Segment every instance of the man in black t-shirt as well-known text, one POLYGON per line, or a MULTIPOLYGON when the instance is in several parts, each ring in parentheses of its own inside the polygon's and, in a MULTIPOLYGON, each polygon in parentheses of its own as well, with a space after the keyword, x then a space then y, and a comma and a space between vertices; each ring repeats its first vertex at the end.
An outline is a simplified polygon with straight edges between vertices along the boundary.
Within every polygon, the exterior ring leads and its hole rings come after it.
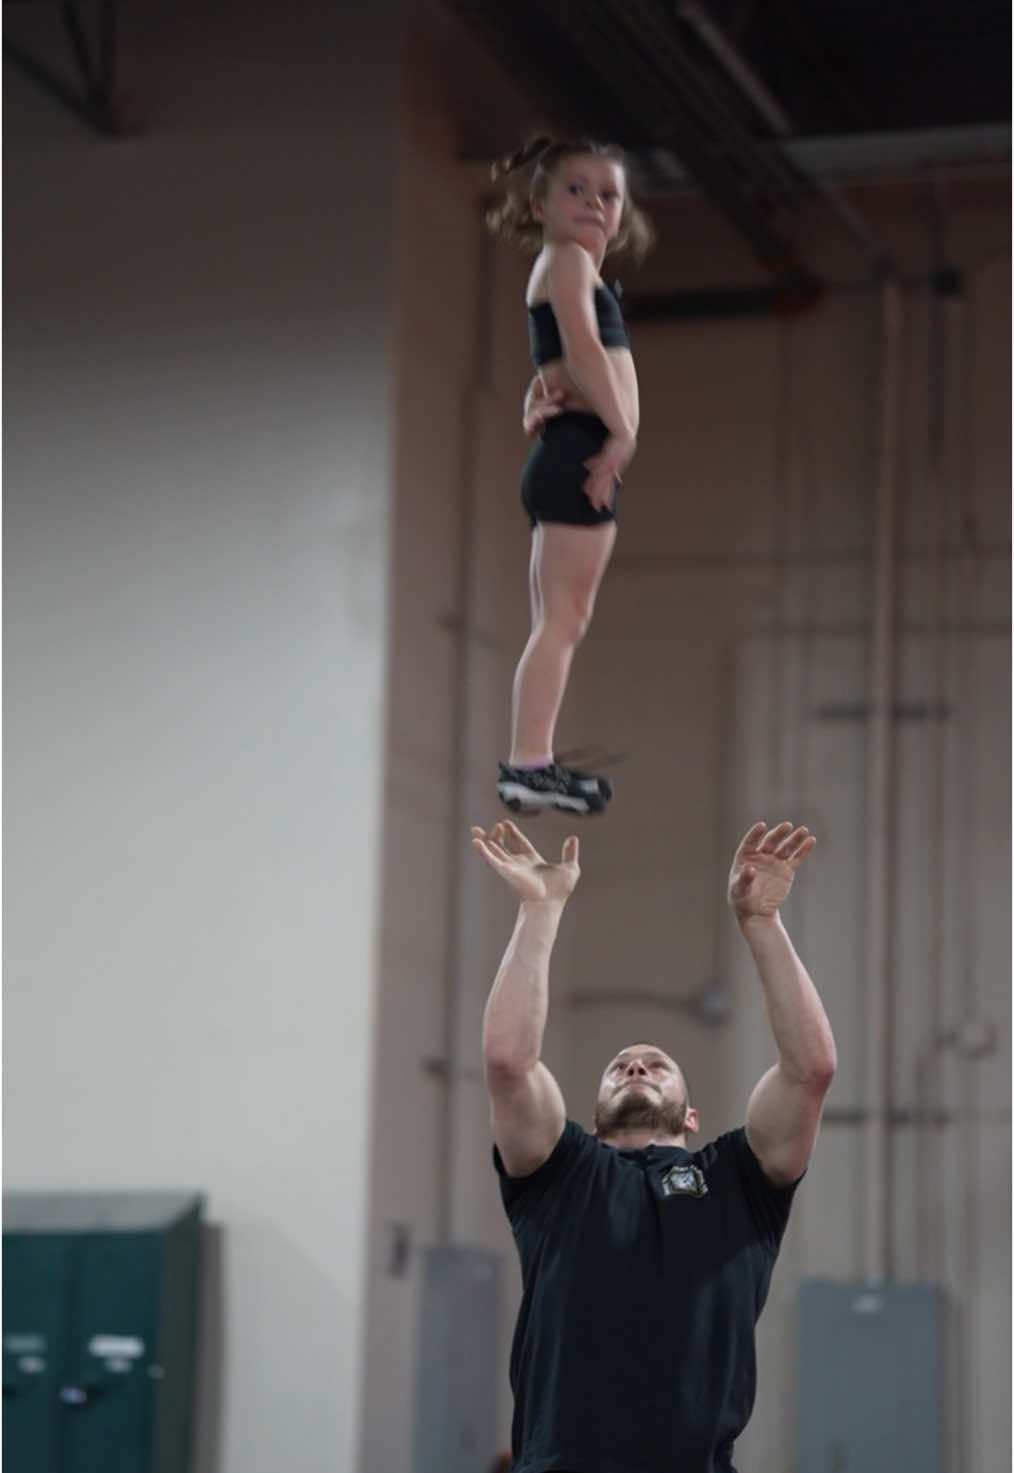
POLYGON ((563 909, 579 878, 577 838, 566 839, 560 863, 547 863, 512 823, 500 823, 489 833, 473 828, 473 844, 520 897, 519 916, 487 1003, 483 1033, 484 1068, 493 1111, 494 1161, 521 1262, 523 1294, 511 1355, 514 1473, 732 1473, 732 1449, 752 1410, 755 1387, 754 1333, 797 1183, 808 1165, 836 1058, 830 1026, 816 991, 778 916, 796 870, 816 843, 803 827, 753 825, 735 852, 728 898, 754 960, 778 1056, 749 1097, 745 1125, 694 1151, 686 1142, 699 1126, 681 1069, 665 1051, 644 1042, 627 1046, 608 1064, 600 1083, 592 1135, 568 1118, 560 1089, 540 1057, 548 1004, 549 961, 563 909))

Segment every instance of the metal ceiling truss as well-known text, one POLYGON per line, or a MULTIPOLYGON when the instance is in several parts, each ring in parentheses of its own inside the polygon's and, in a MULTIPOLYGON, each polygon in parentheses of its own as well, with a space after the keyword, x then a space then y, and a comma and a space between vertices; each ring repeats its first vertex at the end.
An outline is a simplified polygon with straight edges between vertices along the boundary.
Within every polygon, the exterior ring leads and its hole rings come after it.
MULTIPOLYGON (((128 131, 128 124, 116 95, 116 65, 120 0, 100 0, 83 7, 77 0, 59 0, 56 5, 69 46, 80 87, 73 86, 46 60, 39 58, 5 35, 3 47, 5 59, 84 121, 104 135, 118 136, 128 131), (95 13, 91 38, 83 14, 85 10, 95 13)), ((25 8, 28 3, 38 9, 38 0, 4 0, 4 8, 25 8)))

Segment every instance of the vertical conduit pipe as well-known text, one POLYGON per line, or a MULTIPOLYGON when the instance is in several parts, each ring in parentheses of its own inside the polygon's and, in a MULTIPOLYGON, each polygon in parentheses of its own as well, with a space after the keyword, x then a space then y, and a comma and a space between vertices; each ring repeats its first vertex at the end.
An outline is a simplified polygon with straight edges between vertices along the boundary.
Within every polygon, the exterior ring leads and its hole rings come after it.
MULTIPOLYGON (((953 364, 955 412, 953 486, 960 511, 957 610, 958 622, 967 632, 959 645, 955 685, 957 730, 952 749, 955 826, 954 852, 957 985, 952 994, 953 1025, 959 1033, 964 1025, 981 1022, 978 1000, 978 943, 973 914, 975 852, 978 830, 975 777, 980 700, 978 673, 979 637, 975 631, 979 605, 980 570, 976 553, 978 537, 970 476, 971 460, 972 329, 964 285, 949 300, 950 351, 953 364)), ((956 1107, 950 1147, 958 1188, 954 1209, 954 1263, 960 1292, 955 1353, 955 1437, 958 1467, 974 1467, 983 1454, 982 1434, 973 1403, 977 1357, 982 1356, 974 1281, 980 1234, 980 1193, 975 1179, 976 1139, 981 1142, 985 1124, 974 1115, 978 1097, 975 1053, 958 1045, 954 1099, 956 1107)))
POLYGON ((453 727, 449 753, 450 833, 444 954, 443 1085, 439 1143, 437 1242, 450 1244, 458 1236, 454 1166, 464 1065, 461 1033, 463 1009, 464 963, 462 934, 464 909, 465 869, 473 860, 465 838, 470 817, 465 782, 469 756, 469 697, 474 635, 474 582, 475 576, 477 449, 482 388, 488 382, 492 320, 493 241, 478 213, 478 253, 471 353, 464 390, 464 415, 460 443, 456 578, 453 617, 455 652, 453 683, 453 727))
POLYGON ((866 1278, 880 1281, 890 1273, 889 1120, 890 1016, 890 897, 892 874, 893 703, 895 690, 896 587, 902 316, 901 290, 895 277, 886 275, 881 285, 881 358, 878 463, 873 565, 874 591, 870 661, 870 721, 868 737, 865 1044, 867 1052, 867 1115, 864 1130, 864 1179, 866 1208, 863 1241, 863 1265, 866 1278))
POLYGON ((948 641, 952 619, 949 594, 948 508, 953 499, 950 477, 953 422, 951 382, 953 373, 945 308, 938 291, 931 290, 928 299, 928 457, 925 493, 935 549, 932 581, 927 580, 929 646, 928 701, 941 715, 928 726, 928 767, 925 857, 927 876, 926 1028, 916 1055, 916 1220, 920 1226, 916 1236, 917 1278, 936 1282, 944 1278, 940 1215, 933 1206, 937 1177, 935 1162, 940 1152, 940 1131, 935 1119, 944 1112, 939 1054, 944 1026, 945 973, 947 968, 947 863, 946 710, 948 702, 948 641))

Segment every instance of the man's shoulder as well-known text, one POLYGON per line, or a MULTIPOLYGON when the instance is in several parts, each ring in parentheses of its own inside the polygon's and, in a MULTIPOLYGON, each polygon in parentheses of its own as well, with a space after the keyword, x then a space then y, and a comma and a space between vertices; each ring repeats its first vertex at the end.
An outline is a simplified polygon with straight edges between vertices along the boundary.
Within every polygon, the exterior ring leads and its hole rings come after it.
POLYGON ((745 1187, 752 1187, 756 1178, 761 1177, 760 1167, 750 1149, 746 1135, 745 1126, 739 1126, 722 1133, 692 1153, 689 1164, 696 1166, 706 1179, 710 1179, 715 1185, 723 1184, 741 1196, 745 1187))
POLYGON ((595 1137, 576 1121, 568 1118, 561 1134, 546 1160, 529 1174, 517 1177, 508 1175, 497 1147, 493 1147, 493 1160, 500 1182, 501 1193, 508 1210, 526 1201, 533 1202, 544 1198, 585 1163, 593 1162, 599 1153, 606 1149, 595 1137))
POLYGON ((577 1121, 568 1117, 561 1135, 547 1165, 555 1159, 556 1167, 579 1160, 594 1160, 607 1148, 589 1131, 577 1121))
POLYGON ((504 1164, 498 1148, 493 1145, 493 1160, 498 1174, 509 1179, 522 1181, 538 1175, 559 1164, 563 1160, 590 1149, 594 1150, 597 1145, 596 1139, 576 1121, 567 1117, 561 1132, 548 1156, 535 1170, 522 1176, 511 1177, 504 1164))
POLYGON ((785 1228, 797 1182, 785 1187, 777 1186, 767 1178, 747 1139, 745 1126, 739 1126, 720 1135, 694 1155, 694 1160, 704 1176, 718 1186, 727 1184, 731 1195, 741 1203, 742 1211, 748 1215, 761 1239, 776 1251, 785 1228))
POLYGON ((693 1162, 701 1168, 740 1158, 746 1145, 745 1126, 738 1126, 719 1135, 691 1153, 693 1162))

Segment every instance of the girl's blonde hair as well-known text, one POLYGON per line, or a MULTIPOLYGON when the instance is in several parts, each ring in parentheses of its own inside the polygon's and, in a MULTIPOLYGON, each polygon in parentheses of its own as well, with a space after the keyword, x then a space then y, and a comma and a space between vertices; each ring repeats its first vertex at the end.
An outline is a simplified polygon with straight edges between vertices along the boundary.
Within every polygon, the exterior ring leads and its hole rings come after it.
MULTIPOLYGON (((538 135, 524 146, 492 166, 491 176, 495 181, 517 173, 535 163, 525 191, 515 184, 508 184, 506 198, 486 213, 486 224, 495 235, 534 254, 541 248, 543 241, 542 226, 532 215, 531 200, 544 198, 552 176, 562 159, 580 155, 593 155, 609 159, 620 165, 627 180, 628 169, 625 154, 618 146, 587 139, 565 142, 538 135)), ((617 237, 609 243, 608 252, 628 251, 636 262, 641 261, 655 241, 655 232, 648 218, 634 203, 626 187, 620 227, 617 237)))

